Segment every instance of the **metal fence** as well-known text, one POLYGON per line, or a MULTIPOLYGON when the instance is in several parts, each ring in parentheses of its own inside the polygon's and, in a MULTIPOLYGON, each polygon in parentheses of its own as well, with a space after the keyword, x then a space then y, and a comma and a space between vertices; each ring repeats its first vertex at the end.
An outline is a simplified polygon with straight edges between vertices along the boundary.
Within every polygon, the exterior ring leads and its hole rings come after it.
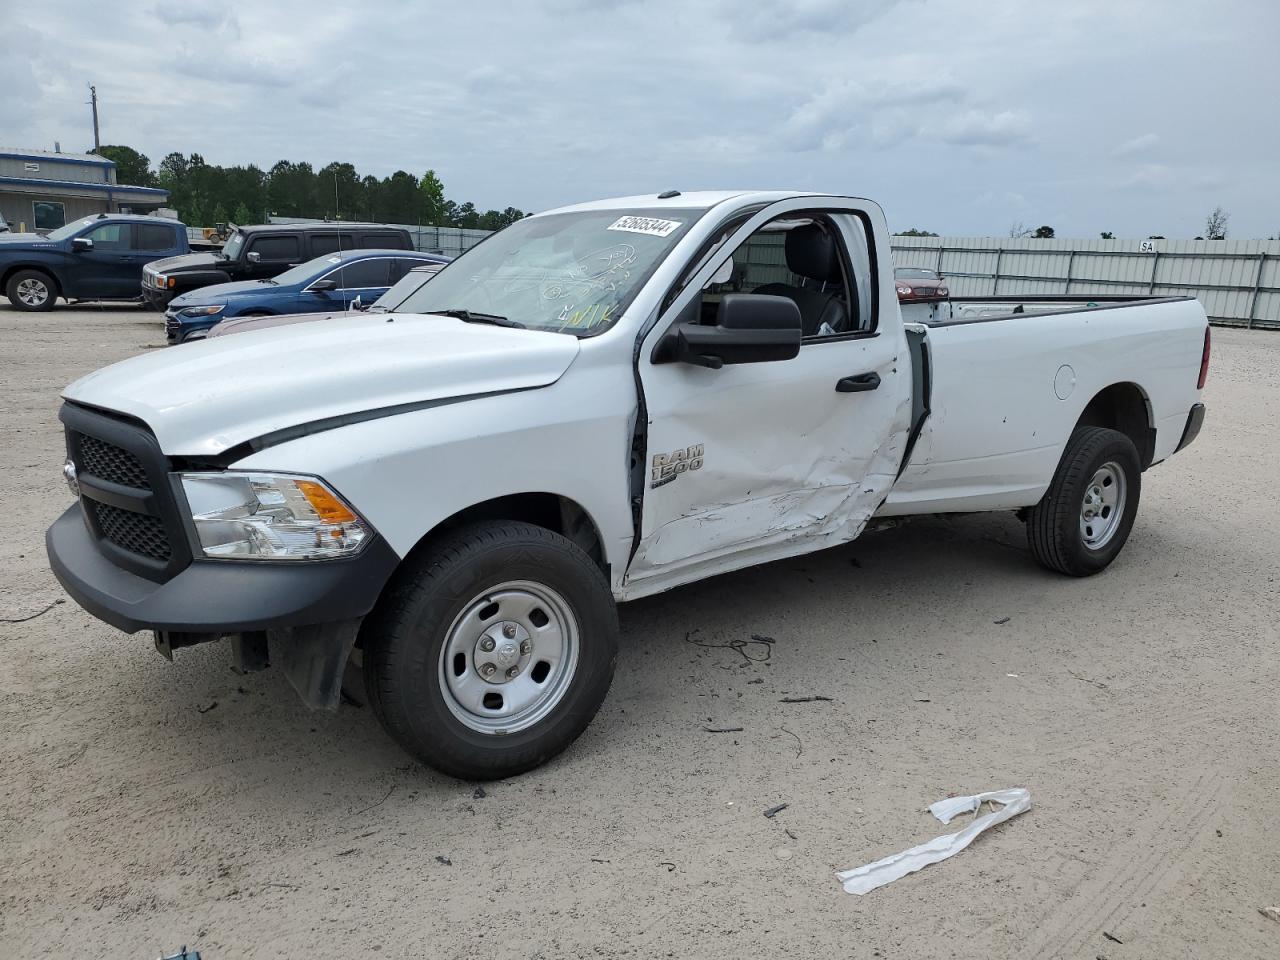
POLYGON ((892 237, 894 265, 931 268, 946 276, 954 296, 1033 295, 1091 295, 1193 296, 1199 299, 1214 324, 1280 329, 1280 240, 1058 240, 983 238, 892 237))
MULTIPOLYGON (((417 251, 456 256, 469 249, 489 235, 492 231, 414 224, 387 224, 387 226, 398 227, 408 230, 417 251)), ((284 224, 329 222, 309 218, 271 216, 268 222, 284 224)))

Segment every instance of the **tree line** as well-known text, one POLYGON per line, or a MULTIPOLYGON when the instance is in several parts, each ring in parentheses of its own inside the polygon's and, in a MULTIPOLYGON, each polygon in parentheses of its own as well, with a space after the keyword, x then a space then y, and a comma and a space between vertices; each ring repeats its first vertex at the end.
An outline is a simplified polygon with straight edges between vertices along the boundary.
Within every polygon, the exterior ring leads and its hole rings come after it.
POLYGON ((200 154, 169 153, 153 171, 149 157, 125 145, 105 145, 96 152, 115 163, 118 183, 163 188, 169 192, 169 206, 177 211, 180 220, 192 226, 211 226, 217 223, 247 224, 265 222, 269 215, 352 221, 361 221, 498 230, 527 215, 515 207, 480 212, 472 202, 459 203, 446 198, 442 182, 432 169, 420 177, 400 169, 387 177, 361 176, 351 163, 335 162, 315 170, 310 163, 281 160, 265 170, 255 165, 226 167, 207 163, 200 154))

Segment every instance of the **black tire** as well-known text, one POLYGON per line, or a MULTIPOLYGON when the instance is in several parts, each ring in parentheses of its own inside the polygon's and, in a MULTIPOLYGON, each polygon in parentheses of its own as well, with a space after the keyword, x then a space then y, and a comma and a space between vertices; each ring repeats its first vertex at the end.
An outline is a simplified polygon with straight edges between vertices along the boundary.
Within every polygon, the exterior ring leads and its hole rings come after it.
POLYGON ((18 310, 30 312, 42 312, 52 310, 58 297, 57 284, 49 274, 39 270, 28 269, 16 272, 9 280, 6 286, 6 295, 12 305, 18 310), (44 299, 34 299, 42 290, 44 299))
MULTIPOLYGON (((361 630, 363 669, 370 706, 390 736, 415 758, 448 775, 465 780, 490 780, 518 774, 541 765, 568 747, 583 731, 602 705, 614 675, 619 624, 609 585, 601 569, 575 544, 554 532, 524 522, 492 521, 466 527, 446 536, 400 570, 361 630), (486 630, 510 622, 498 612, 473 614, 479 599, 502 584, 529 583, 554 592, 572 614, 577 636, 576 668, 561 675, 562 692, 546 714, 526 728, 501 733, 479 731, 468 724, 494 722, 467 712, 446 686, 445 671, 459 661, 442 655, 453 624, 463 622, 488 623, 486 630), (454 710, 472 717, 466 723, 454 710)), ((468 677, 482 684, 479 645, 463 662, 468 677)), ((528 662, 528 679, 535 680, 539 664, 528 662)))
POLYGON ((1072 434, 1048 490, 1037 505, 1029 511, 1026 521, 1029 546, 1039 562, 1051 570, 1077 577, 1092 575, 1107 567, 1123 548, 1135 519, 1141 492, 1141 465, 1136 447, 1128 436, 1107 428, 1080 426, 1072 434), (1105 505, 1098 508, 1096 535, 1100 540, 1091 544, 1089 537, 1095 535, 1095 528, 1086 518, 1086 497, 1091 497, 1090 509, 1099 502, 1092 492, 1113 486, 1122 491, 1120 504, 1115 508, 1115 517, 1110 516, 1105 505), (1101 470, 1102 479, 1097 486, 1091 486, 1101 470))

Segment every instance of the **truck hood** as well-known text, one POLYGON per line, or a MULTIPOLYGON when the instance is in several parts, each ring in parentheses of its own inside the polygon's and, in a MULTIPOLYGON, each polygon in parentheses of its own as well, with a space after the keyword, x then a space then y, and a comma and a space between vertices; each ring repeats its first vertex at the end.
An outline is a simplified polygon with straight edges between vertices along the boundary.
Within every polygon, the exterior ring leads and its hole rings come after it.
POLYGON ((0 243, 47 243, 52 244, 53 242, 36 233, 27 233, 5 232, 0 234, 0 243))
POLYGON ((199 252, 176 256, 154 261, 148 264, 148 268, 158 273, 191 272, 220 269, 221 259, 208 252, 199 252))
POLYGON ((565 372, 580 350, 573 335, 481 325, 433 315, 397 314, 358 315, 322 323, 276 327, 159 350, 109 366, 73 382, 62 394, 66 400, 139 418, 152 429, 166 455, 212 457, 245 442, 288 428, 427 402, 539 387, 553 383, 565 372))

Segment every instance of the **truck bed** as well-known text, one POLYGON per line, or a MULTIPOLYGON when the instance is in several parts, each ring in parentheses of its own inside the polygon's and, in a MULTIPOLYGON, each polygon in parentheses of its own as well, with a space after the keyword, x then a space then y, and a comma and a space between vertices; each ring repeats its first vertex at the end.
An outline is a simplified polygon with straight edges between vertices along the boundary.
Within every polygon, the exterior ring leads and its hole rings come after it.
POLYGON ((1147 410, 1148 426, 1156 432, 1149 462, 1157 463, 1171 455, 1180 440, 1196 395, 1196 377, 1207 325, 1204 309, 1192 298, 1113 302, 1024 298, 955 301, 963 316, 927 325, 931 378, 929 413, 905 469, 877 516, 1017 508, 1034 505, 1046 490, 1071 431, 1093 399, 1107 388, 1138 391, 1147 410))

